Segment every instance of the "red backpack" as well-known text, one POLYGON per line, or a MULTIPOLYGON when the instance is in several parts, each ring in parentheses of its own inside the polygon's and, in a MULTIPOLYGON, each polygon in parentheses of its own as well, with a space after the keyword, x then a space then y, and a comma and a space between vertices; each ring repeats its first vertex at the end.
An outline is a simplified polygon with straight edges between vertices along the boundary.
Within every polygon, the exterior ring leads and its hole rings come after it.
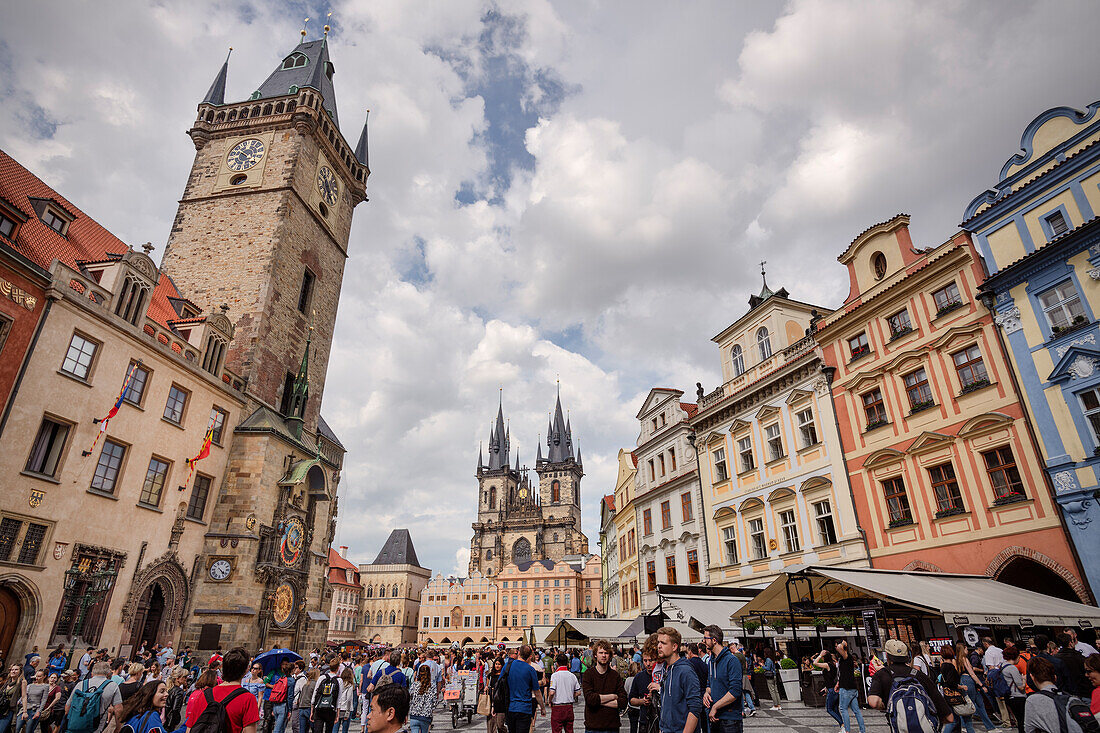
POLYGON ((286 701, 287 697, 287 677, 284 676, 274 683, 269 696, 270 703, 281 703, 286 701))

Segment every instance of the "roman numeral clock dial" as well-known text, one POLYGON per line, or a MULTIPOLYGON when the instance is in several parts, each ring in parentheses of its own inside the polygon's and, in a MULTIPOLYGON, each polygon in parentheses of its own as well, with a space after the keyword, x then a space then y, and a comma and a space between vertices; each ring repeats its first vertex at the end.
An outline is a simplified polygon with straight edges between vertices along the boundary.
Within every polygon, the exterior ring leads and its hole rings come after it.
POLYGON ((324 201, 330 206, 334 206, 337 202, 339 190, 339 186, 334 173, 328 166, 323 166, 318 170, 317 183, 318 189, 324 201))
POLYGON ((262 159, 266 148, 261 140, 253 138, 238 142, 227 154, 226 163, 227 167, 236 172, 241 172, 251 169, 262 159))

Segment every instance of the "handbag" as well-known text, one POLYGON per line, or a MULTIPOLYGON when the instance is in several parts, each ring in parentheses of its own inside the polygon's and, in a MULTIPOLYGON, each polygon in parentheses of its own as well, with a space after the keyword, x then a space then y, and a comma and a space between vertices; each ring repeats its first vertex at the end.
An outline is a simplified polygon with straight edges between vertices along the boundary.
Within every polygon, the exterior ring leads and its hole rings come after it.
POLYGON ((481 693, 479 696, 476 710, 477 714, 488 716, 491 711, 490 697, 488 693, 481 693))
POLYGON ((955 714, 962 717, 968 717, 974 715, 976 712, 976 706, 967 693, 962 695, 964 702, 961 704, 951 706, 955 714))

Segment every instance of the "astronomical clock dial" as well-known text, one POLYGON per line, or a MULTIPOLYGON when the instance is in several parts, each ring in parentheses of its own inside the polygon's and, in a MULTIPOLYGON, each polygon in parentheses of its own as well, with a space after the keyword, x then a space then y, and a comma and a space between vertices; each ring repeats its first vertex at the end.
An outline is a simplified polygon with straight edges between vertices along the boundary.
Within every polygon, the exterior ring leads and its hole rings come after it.
POLYGON ((224 581, 229 577, 232 571, 232 567, 229 561, 224 559, 220 559, 212 563, 209 569, 209 574, 211 579, 217 581, 224 581))
POLYGON ((317 181, 318 189, 324 201, 330 206, 335 206, 338 198, 339 186, 334 173, 331 169, 326 166, 322 166, 318 172, 317 181))
POLYGON ((255 166, 263 157, 265 150, 264 144, 261 140, 253 138, 238 142, 228 153, 226 163, 231 170, 240 172, 248 170, 255 166))

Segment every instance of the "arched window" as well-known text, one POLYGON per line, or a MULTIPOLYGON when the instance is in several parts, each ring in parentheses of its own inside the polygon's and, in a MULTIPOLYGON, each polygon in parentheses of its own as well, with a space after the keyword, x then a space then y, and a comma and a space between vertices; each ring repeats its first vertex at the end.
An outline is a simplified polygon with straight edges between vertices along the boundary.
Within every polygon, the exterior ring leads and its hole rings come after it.
POLYGON ((369 584, 366 588, 366 597, 369 598, 373 598, 373 586, 369 584))
POLYGON ((305 55, 299 53, 295 53, 285 58, 281 68, 284 69, 289 69, 298 68, 304 66, 309 62, 305 55))
POLYGON ((385 598, 386 596, 386 587, 384 584, 380 586, 379 591, 379 597, 381 598, 385 598))
POLYGON ((756 333, 756 337, 761 361, 768 359, 772 355, 769 332, 766 327, 761 327, 756 333))
POLYGON ((397 584, 394 584, 392 588, 391 596, 395 598, 399 597, 399 589, 397 584))
POLYGON ((391 610, 390 615, 390 620, 389 622, 391 626, 396 624, 396 612, 391 610))
POLYGON ((531 559, 531 546, 529 541, 525 538, 521 538, 514 543, 512 553, 514 562, 521 562, 531 559))
POLYGON ((381 625, 383 624, 383 613, 380 609, 376 615, 376 624, 380 626, 381 625))
POLYGON ((491 548, 487 550, 486 555, 486 560, 491 560, 492 558, 492 550, 491 548))
POLYGON ((734 377, 740 376, 745 370, 743 352, 741 345, 735 345, 731 350, 731 359, 733 374, 734 377))
POLYGON ((881 279, 884 277, 887 271, 887 261, 884 255, 880 252, 876 252, 872 258, 872 262, 876 278, 881 279))
POLYGON ((555 503, 560 502, 561 498, 560 483, 558 480, 553 480, 551 484, 551 501, 555 503))
POLYGON ((496 510, 496 488, 491 486, 489 493, 489 506, 490 510, 496 510))

